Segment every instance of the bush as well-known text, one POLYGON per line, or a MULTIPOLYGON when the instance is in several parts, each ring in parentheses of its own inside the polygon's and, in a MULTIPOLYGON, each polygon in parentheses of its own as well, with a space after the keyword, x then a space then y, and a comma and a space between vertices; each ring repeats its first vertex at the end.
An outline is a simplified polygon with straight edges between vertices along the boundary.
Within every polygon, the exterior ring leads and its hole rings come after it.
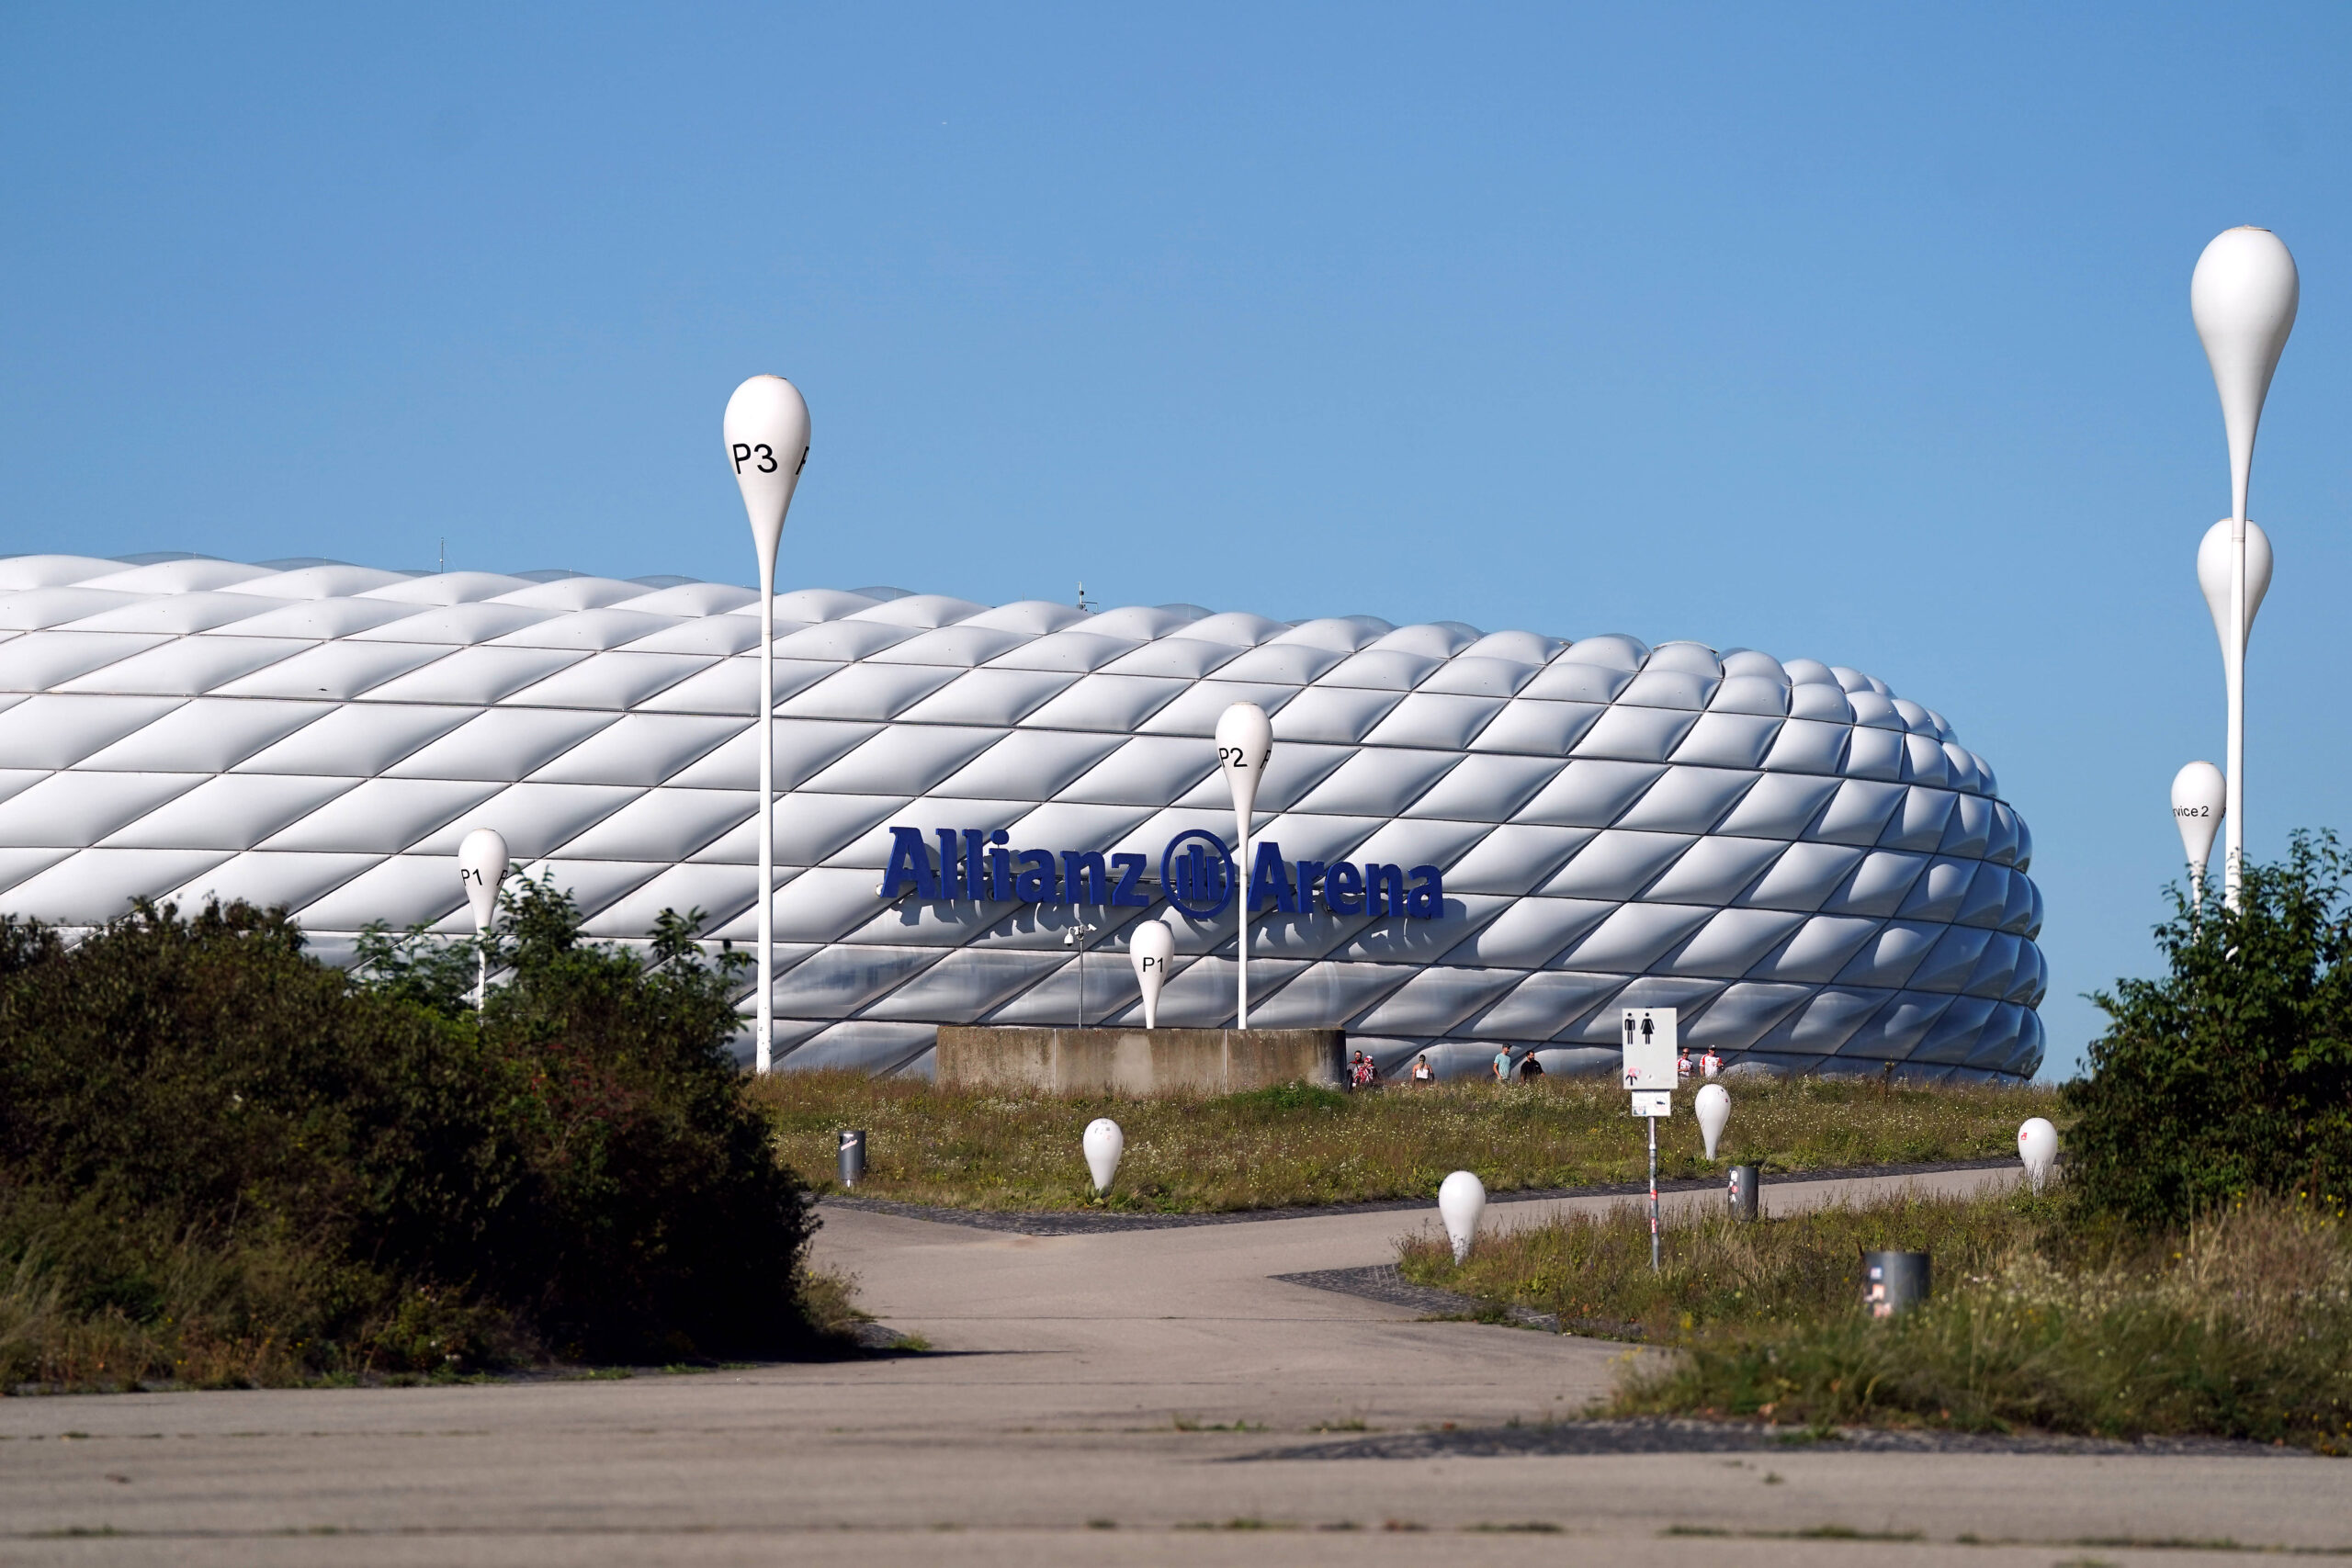
POLYGON ((2111 1021, 2089 1051, 2091 1075, 2064 1090, 2078 1121, 2069 1137, 2067 1182, 2081 1203, 2144 1227, 2177 1223, 2250 1193, 2300 1194, 2338 1211, 2352 1190, 2352 917, 2344 886, 2347 864, 2333 835, 2297 834, 2285 862, 2245 867, 2239 909, 2224 909, 2216 891, 2196 907, 2174 889, 2176 913, 2155 934, 2169 971, 2157 980, 2127 980, 2092 998, 2111 1021))
POLYGON ((479 1019, 465 1005, 473 949, 373 934, 385 974, 354 977, 314 961, 282 910, 142 908, 70 949, 42 927, 0 919, 0 1382, 277 1381, 339 1372, 447 1370, 553 1354, 600 1359, 778 1353, 803 1337, 795 1274, 811 1226, 800 1184, 773 1159, 766 1122, 745 1109, 729 1055, 736 957, 703 960, 687 919, 665 913, 650 958, 582 941, 569 897, 544 883, 512 887, 498 959, 512 971, 479 1019))

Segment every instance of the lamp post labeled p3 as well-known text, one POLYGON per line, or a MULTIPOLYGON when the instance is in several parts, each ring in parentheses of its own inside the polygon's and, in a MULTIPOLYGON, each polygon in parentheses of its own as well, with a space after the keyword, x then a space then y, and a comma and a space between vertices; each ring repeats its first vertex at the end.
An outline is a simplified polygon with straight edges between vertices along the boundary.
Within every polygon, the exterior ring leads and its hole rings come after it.
POLYGON ((759 711, 759 887, 757 906, 755 1070, 763 1075, 772 1069, 773 915, 775 838, 773 816, 774 757, 774 604, 777 555, 785 522, 808 448, 809 417, 803 397, 789 381, 770 374, 746 379, 731 395, 723 416, 723 441, 746 508, 759 562, 761 606, 761 662, 759 711))
POLYGON ((1247 981, 1251 869, 1250 840, 1255 797, 1270 756, 1272 739, 1268 715, 1255 703, 1240 702, 1229 705, 1219 717, 1216 731, 1217 756, 1231 790, 1239 840, 1234 868, 1238 915, 1237 955, 1238 995, 1237 1029, 1249 1028, 1249 992, 1247 981))
POLYGON ((2232 513, 2209 531, 2199 550, 2199 579, 2222 643, 2227 699, 2223 884, 2225 903, 2233 909, 2238 902, 2244 848, 2245 664, 2252 621, 2271 577, 2269 541, 2246 514, 2252 456, 2267 389, 2298 312, 2299 277, 2291 254, 2273 232, 2260 228, 2240 226, 2217 236, 2201 254, 2191 280, 2191 314, 2207 355, 2223 412, 2232 477, 2232 513))

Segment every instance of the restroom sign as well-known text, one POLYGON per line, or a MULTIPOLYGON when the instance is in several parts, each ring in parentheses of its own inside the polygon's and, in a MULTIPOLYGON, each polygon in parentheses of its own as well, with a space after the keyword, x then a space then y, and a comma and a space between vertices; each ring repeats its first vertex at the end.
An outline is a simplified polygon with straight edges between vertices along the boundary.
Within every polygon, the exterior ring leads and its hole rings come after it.
POLYGON ((1621 1010, 1623 1051, 1623 1087, 1631 1093, 1648 1095, 1672 1091, 1677 1084, 1677 1062, 1679 1047, 1677 1009, 1669 1008, 1625 1008, 1621 1010))

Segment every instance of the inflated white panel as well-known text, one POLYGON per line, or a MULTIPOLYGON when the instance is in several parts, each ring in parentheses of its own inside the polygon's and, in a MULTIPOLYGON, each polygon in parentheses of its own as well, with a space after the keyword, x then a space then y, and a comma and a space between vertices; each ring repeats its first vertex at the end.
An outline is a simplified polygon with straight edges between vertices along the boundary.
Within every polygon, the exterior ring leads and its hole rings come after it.
POLYGON ((1144 733, 1192 737, 1198 740, 1213 739, 1218 719, 1234 702, 1254 702, 1272 716, 1299 694, 1295 686, 1261 682, 1241 682, 1221 680, 1196 682, 1150 715, 1139 728, 1144 733))
MULTIPOLYGON (((984 798, 1018 797, 1049 799, 1095 766, 1119 744, 1115 737, 1056 731, 1015 731, 989 735, 989 743, 972 760, 935 784, 913 781, 938 795, 984 798)), ((854 764, 863 750, 849 759, 854 764)))
POLYGON ((29 848, 77 847, 96 844, 198 785, 202 775, 188 773, 58 773, 0 802, 0 842, 29 848))
POLYGON ((323 852, 362 851, 389 855, 401 852, 498 793, 495 783, 380 778, 367 779, 335 796, 265 840, 260 847, 278 851, 323 852))
POLYGON ((1278 746, 1286 740, 1347 743, 1361 741, 1383 717, 1403 700, 1397 693, 1363 689, 1346 689, 1318 686, 1304 690, 1272 716, 1272 731, 1278 746))
POLYGON ((1728 837, 1702 837, 1642 893, 1646 901, 1728 906, 1785 851, 1786 845, 1770 840, 1728 837))
POLYGON ((1862 919, 1816 915, 1805 919, 1782 949, 1758 962, 1750 972, 1748 978, 1799 983, 1826 983, 1837 977, 1860 949, 1879 929, 1878 922, 1862 919))
POLYGON ((1317 684, 1331 687, 1353 687, 1408 693, 1439 666, 1439 659, 1397 650, 1374 648, 1350 656, 1319 679, 1317 684))
POLYGON ((1491 921, 1448 953, 1447 961, 1452 964, 1539 969, 1608 918, 1619 906, 1608 901, 1549 897, 1514 900, 1491 921))
POLYGON ((168 640, 160 635, 45 631, 11 635, 0 642, 0 688, 17 692, 36 692, 53 688, 78 676, 96 671, 168 640))
POLYGON ((365 777, 380 774, 406 757, 477 716, 479 710, 451 706, 395 705, 379 707, 339 706, 292 732, 286 739, 266 747, 234 765, 237 772, 365 777))
POLYGON ((1554 760, 1498 755, 1472 755, 1443 775, 1408 807, 1407 815, 1491 823, 1506 822, 1560 773, 1563 764, 1554 760))
POLYGON ((1668 964, 1673 973, 1679 975, 1737 978, 1745 976, 1807 919, 1804 916, 1770 910, 1727 908, 1718 910, 1672 954, 1668 964))
POLYGON ((0 712, 0 759, 17 768, 66 768, 108 747, 181 705, 177 698, 36 695, 0 712))
POLYGON ((509 708, 482 713, 383 771, 394 777, 518 781, 616 720, 610 713, 509 708))
POLYGON ((331 703, 198 698, 183 705, 76 764, 82 769, 98 771, 220 773, 335 710, 331 703))
POLYGON ((175 848, 249 850, 357 784, 356 780, 258 774, 222 774, 208 777, 196 787, 160 805, 151 806, 102 840, 105 848, 175 848))
POLYGON ((187 849, 115 850, 90 848, 80 850, 13 885, 6 892, 7 910, 20 918, 67 926, 94 926, 129 914, 137 898, 156 897, 198 875, 229 857, 227 852, 187 849))
POLYGON ((1419 746, 1463 750, 1506 704, 1502 698, 1417 693, 1408 695, 1366 735, 1366 743, 1375 746, 1419 746))
POLYGON ((1304 796, 1297 808, 1311 812, 1384 817, 1399 815, 1462 760, 1460 752, 1396 749, 1366 749, 1349 760, 1304 796))
POLYGON ((1632 900, 1697 841, 1695 836, 1611 829, 1600 832, 1538 890, 1548 897, 1593 898, 1618 901, 1632 900))
POLYGON ((887 728, 806 782, 808 789, 824 793, 909 795, 922 793, 965 766, 1001 738, 1002 731, 969 727, 901 725, 887 728))
POLYGON ((1677 765, 1671 768, 1618 818, 1615 825, 1628 829, 1700 833, 1709 832, 1757 781, 1755 773, 1729 769, 1677 765))
POLYGON ((1790 846, 1741 902, 1752 907, 1812 911, 1819 908, 1862 857, 1863 851, 1824 843, 1802 842, 1790 846))
POLYGON ((1536 668, 1533 663, 1518 663, 1496 658, 1465 655, 1449 660, 1418 688, 1423 694, 1451 694, 1494 698, 1510 698, 1535 675, 1536 668))
MULTIPOLYGON (((1610 635, 1577 640, 1351 615, 1295 625, 1181 604, 1088 614, 1038 600, 1001 606, 877 588, 795 591, 777 599, 778 1044, 788 1063, 925 1072, 941 1021, 1071 1022, 1082 1016, 1072 922, 1094 923, 1083 1016, 1136 1021, 1123 930, 1161 913, 1159 856, 1172 834, 1198 829, 1231 843, 1230 797, 1211 748, 1216 718, 1238 700, 1270 712, 1277 742, 1258 798, 1257 837, 1291 861, 1442 866, 1445 902, 1434 920, 1263 909, 1251 922, 1258 1022, 1347 1024, 1393 1069, 1425 1053, 1445 1071, 1480 1072, 1498 1043, 1544 1043, 1551 1070, 1608 1071, 1619 1003, 1683 1008, 1687 1038, 1772 1067, 2014 1077, 2040 1062, 2042 898, 2027 875, 2031 837, 1941 715, 1842 666, 1610 635), (1010 832, 1012 849, 1142 854, 1146 908, 884 899, 878 886, 899 828, 1010 832)), ((345 963, 368 920, 466 931, 449 855, 470 827, 497 825, 528 864, 571 889, 595 937, 639 942, 665 908, 704 910, 707 940, 748 940, 755 923, 757 595, 728 585, 559 574, 397 573, 330 564, 254 567, 189 557, 138 565, 58 555, 0 561, 0 908, 83 923, 119 916, 137 896, 290 903, 321 953, 345 963)), ((1162 1020, 1216 1025, 1231 1018, 1235 915, 1172 918, 1182 958, 1162 1020)))
POLYGON ((1518 896, 1530 892, 1593 837, 1597 829, 1511 823, 1496 828, 1446 871, 1446 887, 1451 892, 1518 896))
POLYGON ((292 639, 219 637, 177 639, 58 684, 61 692, 187 695, 207 692, 266 668, 303 650, 304 645, 292 639))
POLYGON ((447 648, 409 645, 372 645, 336 640, 300 651, 254 672, 211 688, 213 695, 227 697, 318 697, 345 701, 452 655, 447 648))
POLYGON ((1656 904, 1629 904, 1616 908, 1593 930, 1572 944, 1555 960, 1555 966, 1589 972, 1639 973, 1650 969, 1671 948, 1709 920, 1718 911, 1702 907, 1656 904))
POLYGON ((1221 680, 1297 685, 1309 683, 1337 666, 1347 655, 1337 650, 1284 642, 1260 647, 1242 653, 1218 669, 1221 680))
POLYGON ((711 667, 712 660, 684 655, 616 651, 583 661, 522 688, 500 700, 508 705, 623 712, 711 667))
POLYGON ((1186 682, 1170 678, 1118 676, 1094 672, 1084 676, 1022 720, 1027 726, 1116 733, 1128 733, 1182 693, 1186 682))

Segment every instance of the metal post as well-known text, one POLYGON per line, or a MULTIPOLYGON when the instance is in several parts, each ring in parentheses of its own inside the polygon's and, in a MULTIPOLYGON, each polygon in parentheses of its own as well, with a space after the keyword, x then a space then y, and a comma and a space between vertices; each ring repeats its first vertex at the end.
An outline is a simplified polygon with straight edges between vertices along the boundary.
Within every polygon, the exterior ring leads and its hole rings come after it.
POLYGON ((757 927, 755 1070, 763 1076, 772 1070, 772 1007, 773 909, 775 841, 773 816, 774 621, 775 570, 772 559, 763 562, 761 591, 761 660, 759 746, 759 896, 757 927))
POLYGON ((2242 503, 2232 519, 2232 632, 2225 669, 2227 682, 2227 750, 2225 773, 2224 847, 2224 903, 2234 911, 2239 905, 2244 840, 2245 668, 2248 638, 2246 618, 2246 523, 2242 503))
POLYGON ((1660 1270, 1660 1229, 1656 1134, 1657 1117, 1646 1117, 1648 1133, 1650 1227, 1653 1272, 1660 1270))
POLYGON ((1244 817, 1241 826, 1239 858, 1234 869, 1235 887, 1239 908, 1238 948, 1238 1006, 1237 1029, 1249 1029, 1249 990, 1247 981, 1247 963, 1250 912, 1250 838, 1249 816, 1244 817))

